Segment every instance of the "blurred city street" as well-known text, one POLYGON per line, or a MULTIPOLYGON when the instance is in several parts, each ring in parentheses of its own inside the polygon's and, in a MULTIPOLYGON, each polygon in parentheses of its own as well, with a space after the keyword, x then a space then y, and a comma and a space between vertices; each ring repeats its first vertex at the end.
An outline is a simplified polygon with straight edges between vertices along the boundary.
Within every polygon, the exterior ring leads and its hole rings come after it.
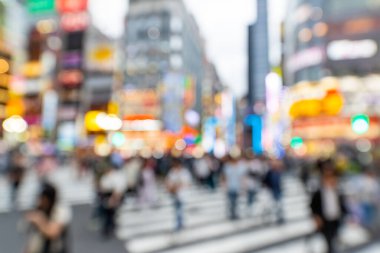
POLYGON ((0 0, 0 253, 380 253, 380 0, 31 0, 0 0))
MULTIPOLYGON (((94 233, 89 219, 93 200, 93 186, 87 177, 78 180, 75 171, 66 167, 58 170, 50 176, 60 187, 64 201, 71 204, 75 213, 71 227, 73 252, 82 252, 90 250, 95 253, 106 252, 148 253, 155 252, 223 252, 227 253, 246 252, 272 253, 279 252, 307 252, 311 251, 316 253, 323 252, 324 246, 322 238, 312 232, 315 228, 310 215, 310 211, 308 206, 309 198, 299 180, 292 176, 288 176, 284 181, 284 194, 283 205, 285 220, 283 224, 277 225, 272 206, 274 204, 268 192, 264 191, 257 197, 257 202, 254 209, 247 209, 244 198, 240 200, 239 207, 241 214, 240 219, 235 221, 227 221, 225 194, 222 189, 212 191, 194 185, 189 191, 185 209, 185 219, 186 229, 174 234, 174 211, 171 205, 171 198, 162 187, 159 191, 159 204, 149 209, 142 209, 136 205, 136 198, 129 198, 120 208, 117 220, 118 228, 116 232, 116 239, 105 240, 94 233)), ((0 230, 0 244, 5 246, 6 252, 20 252, 23 246, 19 242, 24 240, 24 234, 18 230, 22 215, 18 212, 9 212, 10 205, 3 201, 0 217, 0 221, 3 226, 0 230)), ((380 245, 365 246, 370 243, 369 238, 365 231, 355 225, 351 224, 349 229, 345 229, 341 239, 345 248, 344 252, 367 253, 377 252, 380 245)), ((31 202, 26 200, 35 199, 37 192, 37 176, 29 174, 20 190, 20 209, 26 209, 31 208, 31 202)), ((6 183, 2 182, 2 196, 9 196, 6 183)))

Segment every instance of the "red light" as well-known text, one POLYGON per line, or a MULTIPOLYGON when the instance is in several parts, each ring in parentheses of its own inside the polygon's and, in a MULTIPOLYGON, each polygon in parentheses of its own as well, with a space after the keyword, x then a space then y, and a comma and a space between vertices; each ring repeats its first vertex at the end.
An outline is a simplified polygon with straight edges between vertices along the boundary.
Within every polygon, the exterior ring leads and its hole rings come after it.
POLYGON ((57 0, 57 9, 59 13, 78 12, 86 11, 88 2, 87 0, 57 0))

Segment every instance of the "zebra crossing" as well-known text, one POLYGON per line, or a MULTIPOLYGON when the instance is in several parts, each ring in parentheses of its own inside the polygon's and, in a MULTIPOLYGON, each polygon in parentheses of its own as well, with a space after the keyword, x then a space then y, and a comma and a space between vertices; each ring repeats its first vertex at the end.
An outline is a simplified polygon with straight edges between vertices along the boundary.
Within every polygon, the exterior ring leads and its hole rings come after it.
MULTIPOLYGON (((78 179, 75 173, 75 169, 64 167, 54 171, 48 176, 48 180, 55 184, 57 186, 60 196, 60 200, 65 203, 72 205, 79 204, 89 204, 93 202, 94 196, 94 190, 91 176, 88 176, 78 179)), ((16 207, 20 210, 25 210, 30 208, 35 204, 35 200, 39 191, 40 181, 37 174, 32 170, 26 172, 18 193, 16 207)), ((11 188, 6 177, 0 177, 0 213, 7 212, 12 209, 11 196, 11 188)))
MULTIPOLYGON (((247 210, 244 197, 240 198, 239 205, 241 219, 233 222, 227 220, 225 193, 220 189, 215 192, 210 192, 205 189, 194 187, 190 190, 185 206, 185 229, 179 233, 172 232, 175 226, 174 211, 171 205, 170 196, 163 191, 160 192, 161 199, 160 206, 153 209, 137 210, 133 207, 133 203, 127 203, 121 208, 118 218, 118 224, 117 237, 124 242, 127 253, 140 253, 163 252, 171 253, 216 252, 221 253, 258 252, 274 245, 279 245, 290 248, 294 252, 305 252, 306 247, 316 249, 315 253, 322 252, 324 246, 321 238, 311 237, 310 242, 305 243, 304 237, 312 233, 315 229, 314 224, 310 217, 310 211, 308 207, 309 199, 300 182, 294 178, 288 177, 284 181, 283 215, 286 221, 283 225, 277 225, 275 221, 274 204, 269 193, 264 190, 260 192, 253 210, 247 210), (293 244, 288 245, 291 240, 293 244)), ((364 231, 356 227, 351 227, 348 234, 343 235, 343 239, 348 242, 347 246, 351 247, 365 242, 370 239, 364 231)))
MULTIPOLYGON (((326 251, 324 240, 320 234, 315 234, 301 239, 295 240, 282 244, 281 247, 273 247, 263 250, 259 251, 255 251, 255 253, 284 253, 305 252, 322 253, 326 251)), ((342 230, 339 237, 341 244, 340 246, 341 250, 355 248, 359 245, 361 245, 369 242, 370 239, 367 233, 362 229, 355 225, 351 224, 352 225, 346 225, 342 230)), ((355 251, 358 253, 371 253, 376 251, 369 251, 369 249, 355 251)), ((379 250, 375 252, 380 252, 379 250)))
POLYGON ((375 243, 377 244, 374 244, 365 248, 366 249, 361 250, 360 253, 376 253, 380 252, 380 243, 375 243))
MULTIPOLYGON (((120 208, 117 220, 118 228, 116 232, 118 239, 122 241, 128 253, 144 253, 161 252, 174 253, 201 252, 234 253, 242 252, 269 253, 306 252, 321 253, 324 249, 323 239, 317 235, 309 236, 315 229, 314 224, 310 217, 310 211, 308 207, 309 197, 305 192, 301 183, 295 177, 285 177, 283 185, 284 190, 283 209, 285 223, 280 225, 276 224, 274 203, 268 191, 263 190, 257 195, 255 204, 253 209, 247 209, 245 195, 240 196, 239 207, 240 219, 233 222, 228 220, 226 197, 223 189, 219 189, 213 192, 196 186, 190 188, 184 206, 185 218, 185 229, 179 233, 174 232, 175 225, 174 212, 170 195, 161 187, 159 191, 159 205, 149 209, 138 209, 134 201, 129 200, 120 208)), ((82 204, 93 203, 94 193, 91 176, 78 181, 71 169, 58 169, 50 178, 60 189, 62 199, 68 204, 82 204)), ((18 207, 22 209, 26 209, 32 206, 38 191, 38 176, 29 171, 20 190, 18 207)), ((345 229, 342 238, 344 246, 348 248, 368 242, 369 237, 363 230, 351 224, 349 229, 345 229)), ((10 210, 8 198, 9 194, 9 188, 4 178, 0 178, 0 213, 10 210)), ((365 253, 379 252, 380 245, 375 245, 361 252, 365 253)))

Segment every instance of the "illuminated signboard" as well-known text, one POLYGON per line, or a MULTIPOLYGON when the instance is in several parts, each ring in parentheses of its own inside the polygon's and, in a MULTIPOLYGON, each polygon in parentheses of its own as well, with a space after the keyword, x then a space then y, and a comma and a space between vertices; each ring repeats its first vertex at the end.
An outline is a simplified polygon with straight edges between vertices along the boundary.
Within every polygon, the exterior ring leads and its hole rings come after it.
POLYGON ((359 40, 355 41, 349 40, 339 40, 333 41, 328 44, 327 51, 328 58, 334 61, 345 60, 362 59, 374 57, 378 52, 378 46, 376 40, 365 39, 367 40, 359 40))
POLYGON ((71 32, 80 31, 86 29, 89 23, 89 18, 86 12, 78 12, 74 13, 67 13, 62 15, 61 22, 61 27, 64 31, 71 32))
POLYGON ((82 55, 78 52, 72 51, 74 52, 66 52, 62 53, 62 66, 65 68, 80 68, 82 65, 82 55))
POLYGON ((87 9, 87 0, 57 0, 57 9, 60 13, 79 12, 86 11, 87 9))
POLYGON ((28 0, 27 3, 28 11, 33 14, 45 13, 49 13, 54 11, 55 9, 55 0, 28 0))
POLYGON ((305 49, 296 53, 289 58, 287 63, 287 67, 290 72, 296 72, 302 69, 310 67, 315 66, 322 63, 326 56, 325 55, 324 49, 319 47, 314 47, 306 49, 305 49))

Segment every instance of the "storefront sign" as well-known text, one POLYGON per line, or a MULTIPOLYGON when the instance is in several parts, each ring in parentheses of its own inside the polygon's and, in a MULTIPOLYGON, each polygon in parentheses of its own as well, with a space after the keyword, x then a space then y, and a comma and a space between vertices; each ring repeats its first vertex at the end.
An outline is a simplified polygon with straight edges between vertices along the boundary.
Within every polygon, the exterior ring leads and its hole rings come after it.
POLYGON ((55 0, 28 0, 27 2, 27 6, 29 13, 36 14, 45 13, 49 13, 54 11, 55 9, 55 0))
POLYGON ((88 2, 87 0, 57 0, 57 9, 59 12, 60 13, 79 12, 86 11, 88 2))

